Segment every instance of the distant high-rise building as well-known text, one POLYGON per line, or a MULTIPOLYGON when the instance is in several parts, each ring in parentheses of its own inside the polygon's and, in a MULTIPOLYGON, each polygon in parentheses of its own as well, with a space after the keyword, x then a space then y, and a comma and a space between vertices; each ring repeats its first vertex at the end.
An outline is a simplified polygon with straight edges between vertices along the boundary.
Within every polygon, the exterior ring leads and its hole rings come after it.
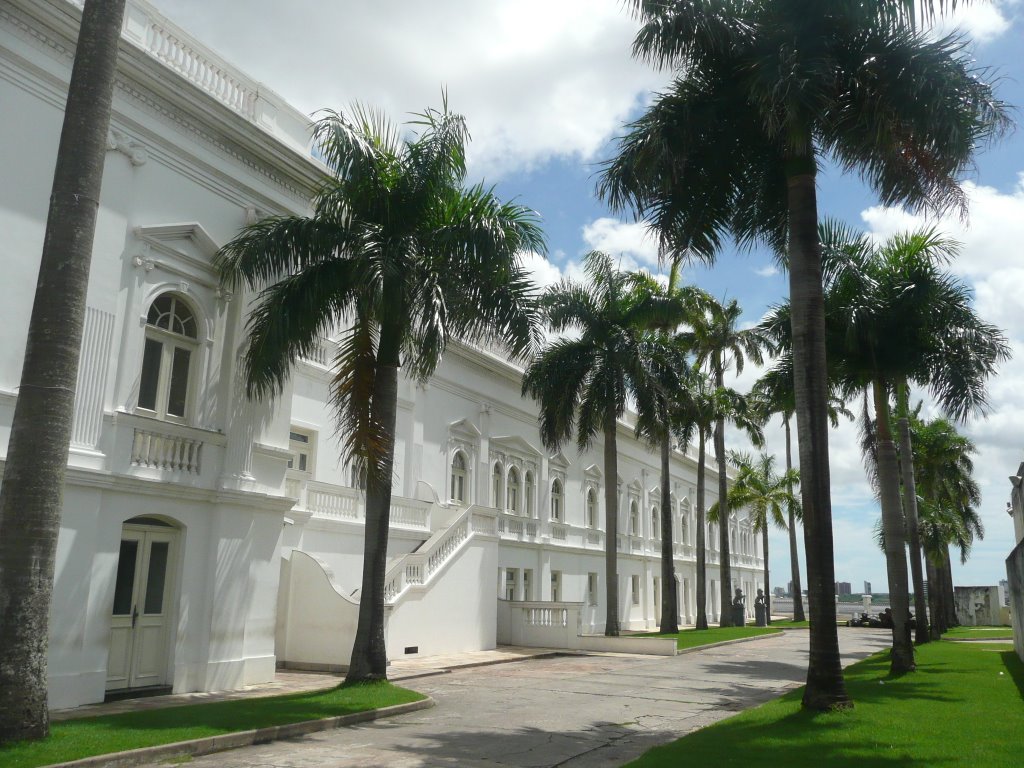
POLYGON ((872 594, 872 587, 871 582, 867 581, 863 581, 863 594, 872 594))
POLYGON ((790 580, 787 584, 786 594, 790 596, 794 595, 793 594, 793 582, 791 581, 790 580))
POLYGON ((773 591, 773 596, 776 598, 784 598, 786 595, 786 591, 781 587, 775 587, 773 591))
POLYGON ((852 588, 851 583, 847 582, 836 582, 836 595, 848 595, 852 594, 852 588))
POLYGON ((1003 606, 1009 606, 1009 595, 1008 580, 1004 579, 999 581, 998 586, 1000 598, 1003 606))

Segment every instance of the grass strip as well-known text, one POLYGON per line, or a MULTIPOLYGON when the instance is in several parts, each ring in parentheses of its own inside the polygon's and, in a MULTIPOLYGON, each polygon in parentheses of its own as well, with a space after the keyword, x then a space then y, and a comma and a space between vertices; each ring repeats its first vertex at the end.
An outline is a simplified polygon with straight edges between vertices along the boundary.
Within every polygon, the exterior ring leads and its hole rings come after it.
POLYGON ((811 713, 800 709, 801 688, 762 706, 693 733, 670 744, 653 749, 629 765, 638 768, 665 768, 683 765, 714 765, 719 768, 761 765, 854 768, 869 766, 916 767, 971 766, 975 768, 1018 768, 1021 764, 1021 735, 1024 731, 1024 666, 1007 644, 980 647, 972 644, 934 642, 916 648, 918 671, 895 678, 889 676, 887 654, 878 654, 845 670, 847 688, 856 705, 853 710, 829 713, 811 713))
POLYGON ((676 637, 678 650, 714 643, 763 635, 781 633, 781 629, 774 626, 768 627, 759 627, 747 626, 745 627, 712 627, 705 630, 686 629, 674 634, 647 633, 638 636, 655 637, 676 637))
POLYGON ((944 639, 1000 640, 1003 639, 1012 639, 1013 632, 1011 627, 1001 626, 996 627, 988 626, 969 627, 967 626, 960 626, 948 629, 943 635, 944 639))
POLYGON ((426 697, 418 693, 383 681, 340 686, 327 690, 278 696, 188 705, 52 722, 50 737, 42 741, 16 743, 0 747, 0 764, 6 768, 31 768, 93 756, 254 729, 333 717, 417 701, 426 697))

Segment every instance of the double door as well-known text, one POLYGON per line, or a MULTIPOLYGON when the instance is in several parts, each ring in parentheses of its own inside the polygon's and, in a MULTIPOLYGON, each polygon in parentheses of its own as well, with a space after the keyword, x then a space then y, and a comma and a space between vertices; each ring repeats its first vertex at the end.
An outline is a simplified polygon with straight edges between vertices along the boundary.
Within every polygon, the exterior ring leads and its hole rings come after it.
POLYGON ((118 690, 165 685, 167 680, 167 647, 170 625, 170 599, 176 530, 168 527, 151 527, 126 524, 122 532, 115 584, 107 674, 106 690, 118 690))

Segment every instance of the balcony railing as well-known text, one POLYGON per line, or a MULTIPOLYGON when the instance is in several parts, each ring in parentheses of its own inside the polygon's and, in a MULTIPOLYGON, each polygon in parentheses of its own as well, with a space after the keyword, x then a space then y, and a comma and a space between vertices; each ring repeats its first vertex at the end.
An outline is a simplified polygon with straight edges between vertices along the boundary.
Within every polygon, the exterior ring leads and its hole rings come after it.
POLYGON ((134 428, 130 462, 134 465, 198 475, 201 469, 203 441, 193 437, 169 433, 162 430, 134 428))
MULTIPOLYGON (((311 513, 316 518, 364 523, 366 515, 365 508, 365 494, 357 489, 309 480, 289 477, 285 482, 285 495, 296 500, 295 508, 311 513)), ((421 531, 430 531, 431 503, 393 495, 391 504, 389 528, 394 528, 421 531)))

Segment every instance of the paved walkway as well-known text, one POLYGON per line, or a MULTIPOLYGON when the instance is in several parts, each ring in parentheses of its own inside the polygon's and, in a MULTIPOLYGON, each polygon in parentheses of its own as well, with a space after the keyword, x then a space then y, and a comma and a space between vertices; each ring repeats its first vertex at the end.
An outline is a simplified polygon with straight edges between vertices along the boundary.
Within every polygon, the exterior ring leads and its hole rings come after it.
MULTIPOLYGON (((411 681, 408 686, 434 697, 438 707, 360 726, 197 758, 188 764, 197 768, 362 768, 379 767, 394 768, 516 766, 521 768, 603 766, 620 766, 647 750, 746 708, 760 704, 803 682, 806 669, 808 632, 792 631, 752 641, 674 657, 608 656, 549 657, 492 666, 473 667, 411 681)), ((846 664, 884 648, 889 635, 869 630, 843 629, 839 634, 846 664)))
MULTIPOLYGON (((279 669, 273 682, 250 686, 237 690, 221 692, 198 692, 138 698, 83 706, 72 709, 50 711, 51 720, 58 721, 133 711, 160 709, 188 704, 248 699, 320 690, 337 685, 343 678, 343 674, 305 672, 279 669)), ((388 670, 388 679, 394 682, 445 673, 458 668, 469 668, 550 656, 558 652, 553 649, 502 646, 493 650, 418 658, 406 658, 392 662, 388 670)))

